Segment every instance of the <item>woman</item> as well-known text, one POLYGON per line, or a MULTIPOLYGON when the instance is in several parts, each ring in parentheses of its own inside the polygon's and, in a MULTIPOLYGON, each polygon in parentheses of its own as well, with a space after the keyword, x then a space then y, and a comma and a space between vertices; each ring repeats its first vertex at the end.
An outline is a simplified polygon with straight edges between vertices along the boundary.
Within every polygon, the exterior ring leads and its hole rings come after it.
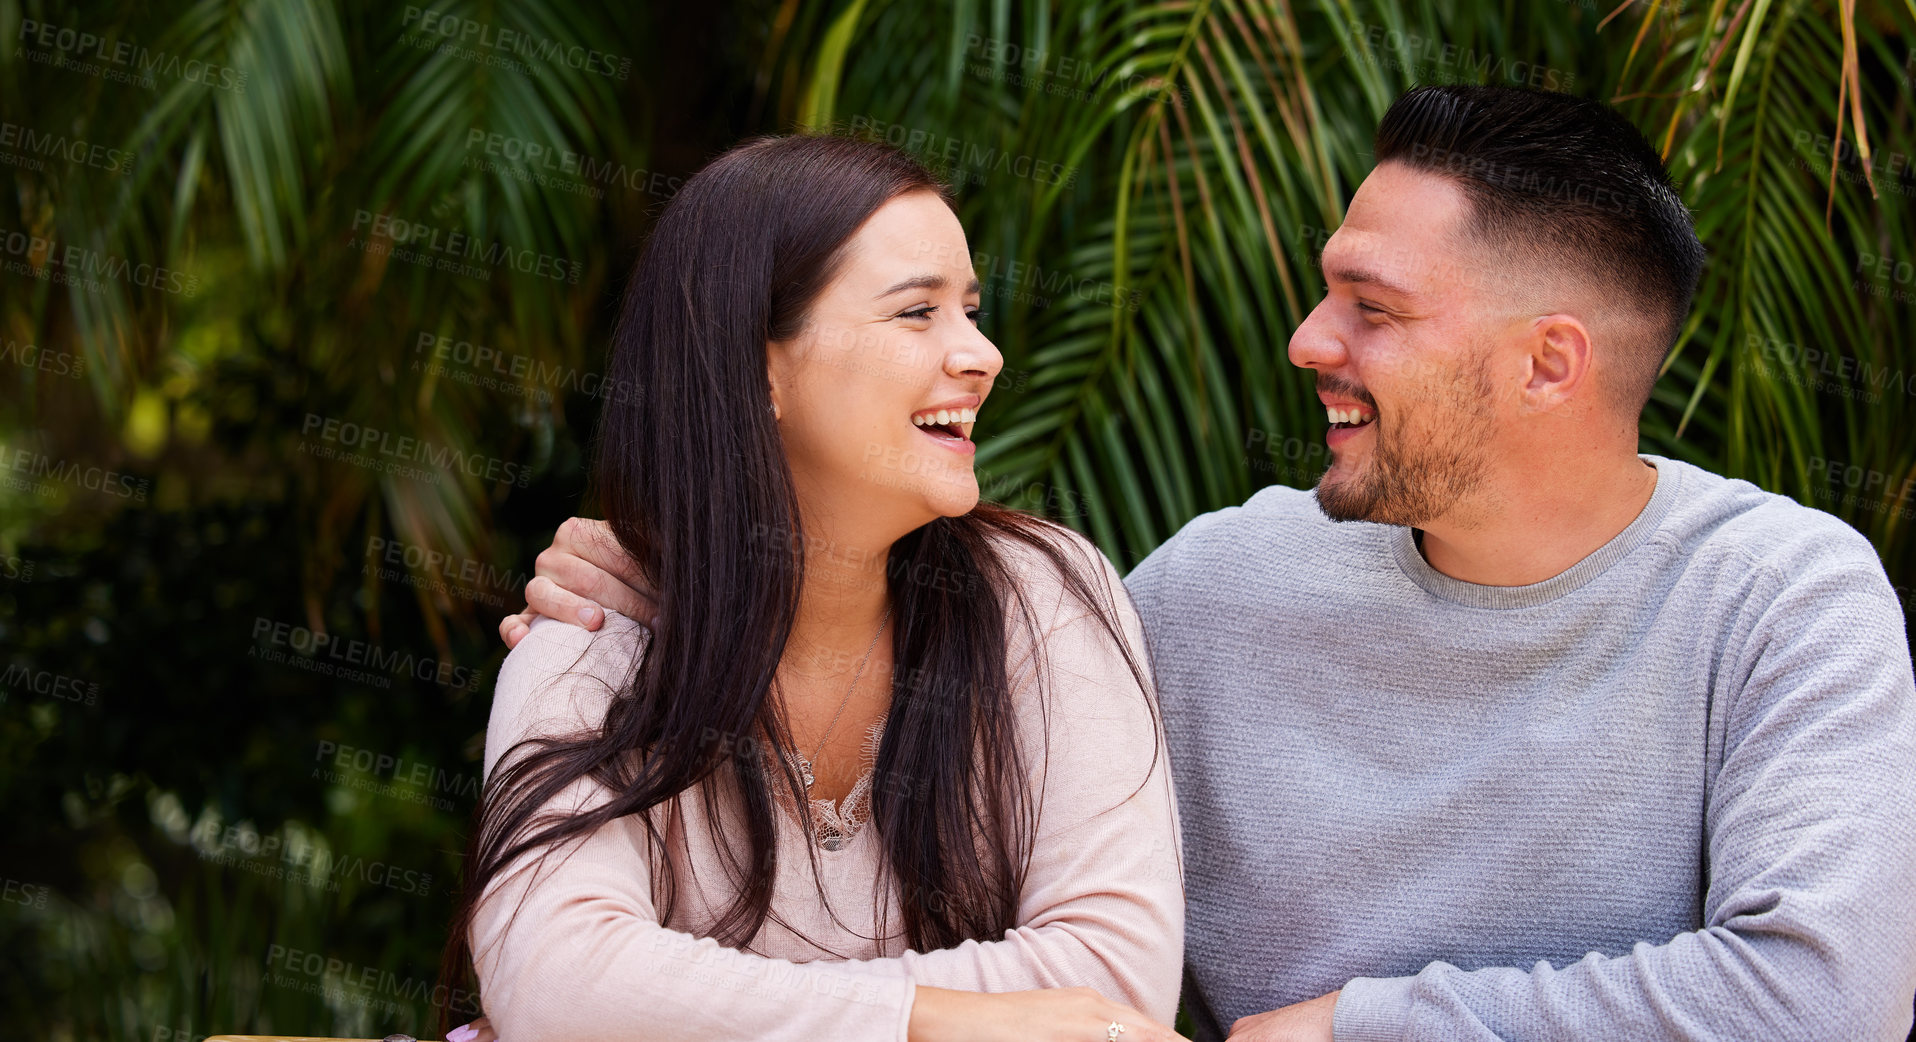
POLYGON ((613 611, 595 633, 548 617, 533 619, 500 671, 486 744, 487 781, 446 966, 475 968, 489 1023, 455 1036, 687 1039, 1168 1040, 1182 963, 1182 891, 1174 808, 1138 621, 1110 564, 1085 540, 1043 520, 979 503, 971 430, 1003 359, 975 326, 979 290, 962 230, 934 179, 901 152, 843 137, 760 139, 727 153, 687 183, 664 212, 624 295, 609 376, 642 392, 607 401, 595 472, 611 535, 658 596, 647 627, 613 611))

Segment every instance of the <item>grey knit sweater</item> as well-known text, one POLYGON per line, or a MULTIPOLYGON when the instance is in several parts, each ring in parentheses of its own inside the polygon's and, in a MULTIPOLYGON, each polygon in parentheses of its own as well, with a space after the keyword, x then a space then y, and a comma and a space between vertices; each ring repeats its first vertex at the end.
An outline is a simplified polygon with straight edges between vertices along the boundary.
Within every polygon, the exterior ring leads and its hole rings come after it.
POLYGON ((1871 544, 1835 517, 1674 460, 1645 456, 1658 470, 1657 490, 1636 522, 1592 555, 1551 580, 1514 589, 1461 583, 1430 568, 1405 528, 1328 521, 1307 491, 1267 487, 1243 505, 1197 517, 1126 579, 1147 627, 1162 700, 1187 856, 1187 991, 1202 1038, 1221 1038, 1235 1019, 1338 990, 1336 1040, 1902 1040, 1916 990, 1916 691, 1900 608, 1871 544))

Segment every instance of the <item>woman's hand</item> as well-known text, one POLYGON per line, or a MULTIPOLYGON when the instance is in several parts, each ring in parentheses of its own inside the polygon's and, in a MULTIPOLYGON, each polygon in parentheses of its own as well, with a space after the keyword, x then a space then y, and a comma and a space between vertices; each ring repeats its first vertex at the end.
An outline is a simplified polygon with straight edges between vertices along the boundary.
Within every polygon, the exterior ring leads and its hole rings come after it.
POLYGON ((1131 1008, 1108 999, 1092 988, 1061 988, 999 993, 984 993, 919 986, 907 1026, 909 1042, 1106 1042, 1112 1023, 1123 1025, 1118 1042, 1182 1042, 1182 1036, 1131 1008))
POLYGON ((502 618, 498 632, 510 649, 525 635, 535 614, 576 622, 588 630, 597 630, 602 623, 604 609, 615 610, 645 625, 655 625, 658 608, 651 590, 604 521, 573 517, 560 524, 552 545, 538 555, 535 563, 536 573, 526 586, 527 610, 502 618))
POLYGON ((486 1017, 482 1016, 469 1023, 453 1029, 447 1033, 446 1042, 497 1042, 497 1036, 486 1017))

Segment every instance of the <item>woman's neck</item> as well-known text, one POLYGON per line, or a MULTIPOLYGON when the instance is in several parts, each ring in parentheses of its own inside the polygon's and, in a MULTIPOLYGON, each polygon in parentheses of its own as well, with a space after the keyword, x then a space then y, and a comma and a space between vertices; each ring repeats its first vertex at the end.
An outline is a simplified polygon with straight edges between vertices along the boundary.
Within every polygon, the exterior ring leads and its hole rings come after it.
POLYGON ((804 584, 789 643, 788 657, 796 651, 805 673, 834 673, 853 668, 856 658, 849 664, 836 662, 847 654, 857 655, 870 645, 891 603, 886 577, 890 543, 869 539, 856 544, 829 538, 808 538, 805 549, 804 584))

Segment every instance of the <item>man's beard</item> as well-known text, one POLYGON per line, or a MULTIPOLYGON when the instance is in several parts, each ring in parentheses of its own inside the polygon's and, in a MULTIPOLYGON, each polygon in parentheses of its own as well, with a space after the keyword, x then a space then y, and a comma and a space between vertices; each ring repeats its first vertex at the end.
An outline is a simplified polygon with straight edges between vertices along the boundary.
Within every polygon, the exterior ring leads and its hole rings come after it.
MULTIPOLYGON (((1333 521, 1364 521, 1415 528, 1441 516, 1480 486, 1487 468, 1487 442, 1491 417, 1488 359, 1480 356, 1476 367, 1459 372, 1448 384, 1411 408, 1393 410, 1388 426, 1382 413, 1373 422, 1373 449, 1361 471, 1337 483, 1319 482, 1315 492, 1321 511, 1333 521)), ((1348 394, 1356 389, 1320 378, 1319 385, 1348 394)))

